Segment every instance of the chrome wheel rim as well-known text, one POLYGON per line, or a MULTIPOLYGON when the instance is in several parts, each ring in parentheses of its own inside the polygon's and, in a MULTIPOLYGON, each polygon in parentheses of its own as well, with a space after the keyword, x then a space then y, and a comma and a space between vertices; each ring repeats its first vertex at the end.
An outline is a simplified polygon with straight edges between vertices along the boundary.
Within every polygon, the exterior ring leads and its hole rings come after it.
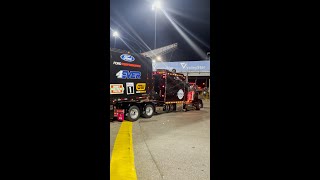
POLYGON ((130 112, 130 116, 133 120, 134 119, 138 118, 138 114, 139 116, 138 111, 137 109, 132 109, 130 112))
POLYGON ((146 115, 151 116, 153 112, 153 108, 151 107, 147 107, 146 110, 146 115))

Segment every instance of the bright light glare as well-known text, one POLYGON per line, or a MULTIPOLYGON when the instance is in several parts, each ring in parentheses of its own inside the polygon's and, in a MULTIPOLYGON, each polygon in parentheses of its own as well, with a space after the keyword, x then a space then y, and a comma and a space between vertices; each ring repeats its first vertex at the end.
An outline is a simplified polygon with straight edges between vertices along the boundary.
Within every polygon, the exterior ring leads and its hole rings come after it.
POLYGON ((180 23, 172 17, 170 18, 181 28, 190 35, 196 40, 205 46, 210 49, 210 47, 204 42, 199 38, 197 37, 190 31, 180 23))
POLYGON ((161 61, 161 57, 159 55, 157 58, 158 61, 161 61))
MULTIPOLYGON (((130 33, 134 33, 132 34, 135 35, 135 37, 137 37, 140 42, 150 51, 152 50, 143 40, 131 25, 124 19, 122 15, 116 12, 116 13, 120 20, 123 27, 125 28, 124 31, 129 35, 134 39, 133 36, 130 35, 130 33)), ((115 22, 116 24, 118 23, 116 22, 115 22)))
POLYGON ((157 61, 153 60, 151 61, 154 63, 157 61))
POLYGON ((162 11, 167 18, 174 27, 178 32, 184 39, 192 48, 201 58, 206 59, 207 56, 206 56, 205 52, 204 52, 189 38, 186 33, 183 32, 182 28, 179 27, 174 21, 166 12, 167 11, 162 10, 162 11))
POLYGON ((113 34, 114 37, 119 37, 119 34, 116 30, 113 34))
POLYGON ((158 9, 161 8, 161 3, 158 1, 156 1, 152 6, 152 10, 158 9))

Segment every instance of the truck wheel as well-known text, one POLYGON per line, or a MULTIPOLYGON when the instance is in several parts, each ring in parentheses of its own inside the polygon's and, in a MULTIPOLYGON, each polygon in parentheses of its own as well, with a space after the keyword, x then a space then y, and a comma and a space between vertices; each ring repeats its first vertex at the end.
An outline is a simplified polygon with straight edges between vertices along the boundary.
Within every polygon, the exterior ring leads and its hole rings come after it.
POLYGON ((131 106, 128 111, 128 115, 127 117, 129 121, 135 121, 139 119, 140 115, 140 110, 137 106, 133 105, 135 106, 131 106))
POLYGON ((198 103, 195 105, 196 109, 196 110, 200 110, 200 103, 198 103))
POLYGON ((153 116, 154 112, 154 106, 150 104, 146 105, 144 109, 145 109, 144 113, 141 115, 145 118, 151 118, 153 116))

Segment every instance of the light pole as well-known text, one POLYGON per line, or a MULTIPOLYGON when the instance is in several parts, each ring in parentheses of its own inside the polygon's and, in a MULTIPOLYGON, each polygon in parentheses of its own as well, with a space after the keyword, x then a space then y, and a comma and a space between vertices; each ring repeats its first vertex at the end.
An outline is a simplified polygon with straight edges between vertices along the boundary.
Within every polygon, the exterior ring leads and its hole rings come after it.
POLYGON ((116 31, 114 32, 113 33, 113 37, 115 37, 114 47, 115 49, 116 43, 116 38, 119 37, 119 33, 116 31))
POLYGON ((154 4, 153 2, 152 9, 153 10, 155 11, 155 36, 154 49, 156 49, 156 25, 157 13, 157 9, 161 8, 161 3, 158 1, 157 0, 154 4))

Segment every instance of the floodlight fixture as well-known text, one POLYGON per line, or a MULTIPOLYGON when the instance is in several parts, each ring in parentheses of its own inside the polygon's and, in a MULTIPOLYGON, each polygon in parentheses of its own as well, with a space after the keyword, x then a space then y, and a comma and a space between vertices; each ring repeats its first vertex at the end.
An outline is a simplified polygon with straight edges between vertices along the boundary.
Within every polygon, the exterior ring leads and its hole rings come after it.
POLYGON ((161 8, 161 4, 160 1, 155 1, 157 2, 153 3, 152 8, 152 10, 160 9, 161 8))
POLYGON ((113 33, 114 38, 115 37, 119 37, 119 33, 116 31, 114 32, 113 33))

